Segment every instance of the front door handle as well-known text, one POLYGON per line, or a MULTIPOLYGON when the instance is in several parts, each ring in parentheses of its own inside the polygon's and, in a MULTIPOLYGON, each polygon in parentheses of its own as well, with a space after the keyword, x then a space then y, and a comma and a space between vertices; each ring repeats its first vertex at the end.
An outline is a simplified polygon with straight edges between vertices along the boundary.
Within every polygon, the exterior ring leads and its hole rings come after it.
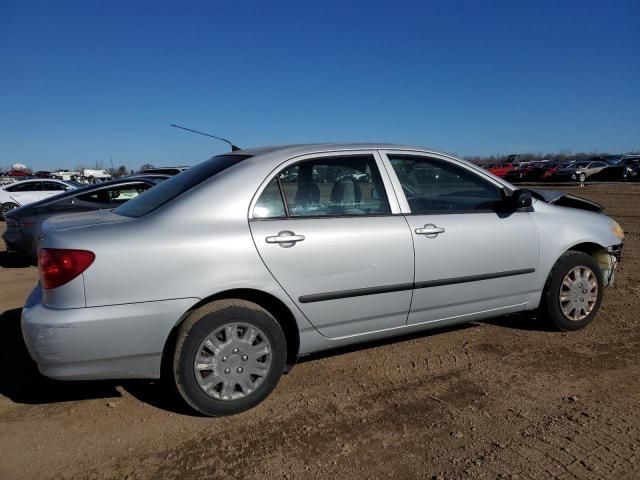
POLYGON ((441 227, 437 227, 436 225, 432 224, 428 224, 423 227, 424 228, 419 228, 415 229, 415 233, 421 235, 431 236, 434 237, 440 234, 445 232, 445 229, 441 227))
POLYGON ((293 246, 295 243, 306 240, 303 235, 297 235, 293 232, 289 231, 281 231, 275 236, 269 236, 265 238, 266 242, 272 244, 277 243, 282 245, 280 246, 293 246))

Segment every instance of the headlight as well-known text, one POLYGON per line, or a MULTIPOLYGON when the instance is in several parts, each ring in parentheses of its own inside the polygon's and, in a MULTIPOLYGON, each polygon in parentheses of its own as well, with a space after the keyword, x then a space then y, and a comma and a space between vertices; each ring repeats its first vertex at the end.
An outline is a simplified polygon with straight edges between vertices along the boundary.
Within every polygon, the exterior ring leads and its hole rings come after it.
POLYGON ((614 220, 611 220, 611 229, 613 234, 618 238, 622 240, 624 239, 624 232, 620 225, 614 220))

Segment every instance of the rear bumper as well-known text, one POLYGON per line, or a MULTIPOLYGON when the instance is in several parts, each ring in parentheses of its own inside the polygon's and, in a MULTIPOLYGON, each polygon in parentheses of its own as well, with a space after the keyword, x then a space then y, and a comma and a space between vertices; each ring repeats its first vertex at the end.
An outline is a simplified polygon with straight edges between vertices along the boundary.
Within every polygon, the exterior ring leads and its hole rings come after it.
POLYGON ((159 378, 162 353, 169 334, 182 316, 198 299, 180 299, 122 305, 71 309, 51 309, 41 303, 41 289, 38 285, 30 295, 22 311, 22 330, 24 339, 30 354, 37 364, 42 374, 48 377, 65 380, 135 378, 159 378))

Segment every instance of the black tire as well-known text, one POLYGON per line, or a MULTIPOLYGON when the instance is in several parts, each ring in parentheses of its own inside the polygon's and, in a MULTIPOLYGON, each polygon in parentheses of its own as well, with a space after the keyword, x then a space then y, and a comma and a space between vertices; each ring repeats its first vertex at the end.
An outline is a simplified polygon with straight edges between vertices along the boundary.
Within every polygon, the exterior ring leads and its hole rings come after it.
POLYGON ((541 315, 549 320, 552 325, 558 329, 564 331, 570 331, 582 329, 588 325, 595 317, 600 307, 603 296, 603 275, 597 263, 593 257, 582 252, 574 251, 568 251, 563 254, 551 270, 544 289, 541 301, 540 310, 541 315), (597 282, 597 298, 592 310, 584 319, 580 320, 569 319, 562 311, 560 299, 560 292, 565 276, 575 268, 580 266, 587 267, 595 274, 597 282))
POLYGON ((212 302, 192 312, 179 328, 173 359, 173 379, 178 392, 187 404, 196 411, 206 416, 222 416, 236 414, 252 408, 262 402, 275 388, 284 370, 287 353, 286 339, 281 327, 273 316, 259 306, 248 301, 232 299, 212 302), (256 327, 265 335, 271 349, 269 369, 255 390, 238 399, 217 399, 207 393, 200 387, 194 371, 194 362, 204 340, 211 334, 225 325, 236 322, 256 327))
POLYGON ((0 206, 0 218, 4 220, 5 219, 5 215, 12 210, 19 207, 19 205, 13 202, 6 202, 0 206))

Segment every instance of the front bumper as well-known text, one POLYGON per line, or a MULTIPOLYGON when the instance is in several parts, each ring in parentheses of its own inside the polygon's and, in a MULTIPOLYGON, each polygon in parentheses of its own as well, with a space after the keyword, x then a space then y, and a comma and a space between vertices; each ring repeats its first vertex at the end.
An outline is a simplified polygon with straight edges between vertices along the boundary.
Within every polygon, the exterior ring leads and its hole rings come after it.
POLYGON ((24 237, 20 229, 9 228, 3 233, 2 237, 9 251, 22 251, 24 246, 24 237))
POLYGON ((169 334, 185 312, 199 300, 193 298, 100 307, 69 309, 51 309, 41 303, 42 291, 39 284, 31 293, 22 311, 22 333, 29 352, 38 365, 40 372, 48 377, 65 380, 136 378, 159 378, 162 353, 169 334))
POLYGON ((602 252, 602 254, 596 255, 596 259, 600 267, 603 274, 605 288, 614 284, 615 272, 621 260, 623 241, 619 244, 607 247, 606 252, 602 252))

